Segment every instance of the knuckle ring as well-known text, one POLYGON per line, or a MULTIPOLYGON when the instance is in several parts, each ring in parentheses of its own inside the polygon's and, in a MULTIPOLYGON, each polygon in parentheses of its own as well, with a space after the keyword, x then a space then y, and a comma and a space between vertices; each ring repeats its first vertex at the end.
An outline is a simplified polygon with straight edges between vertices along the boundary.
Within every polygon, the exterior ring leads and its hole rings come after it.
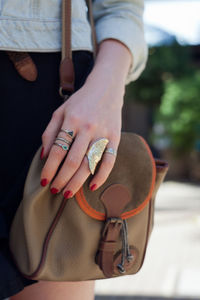
POLYGON ((60 132, 64 132, 67 136, 67 138, 62 138, 64 137, 57 136, 53 144, 57 146, 62 148, 64 151, 68 151, 73 141, 73 135, 74 135, 73 131, 66 130, 64 129, 60 129, 60 132), (65 143, 66 144, 63 144, 55 141, 61 141, 65 143))
POLYGON ((60 131, 65 133, 68 137, 69 138, 71 139, 69 140, 73 140, 74 136, 74 132, 71 130, 69 130, 61 128, 60 131))
POLYGON ((117 156, 117 150, 116 150, 113 148, 106 148, 105 153, 108 153, 112 155, 117 156))
POLYGON ((92 144, 89 148, 86 154, 86 155, 88 159, 89 167, 91 174, 94 174, 96 167, 99 161, 100 161, 104 151, 109 141, 107 138, 101 138, 92 143, 92 144))
POLYGON ((69 145, 65 145, 60 143, 54 142, 53 144, 60 147, 65 151, 67 151, 69 149, 69 145))
POLYGON ((57 137, 56 140, 59 140, 65 142, 66 144, 71 145, 72 142, 61 137, 57 137))

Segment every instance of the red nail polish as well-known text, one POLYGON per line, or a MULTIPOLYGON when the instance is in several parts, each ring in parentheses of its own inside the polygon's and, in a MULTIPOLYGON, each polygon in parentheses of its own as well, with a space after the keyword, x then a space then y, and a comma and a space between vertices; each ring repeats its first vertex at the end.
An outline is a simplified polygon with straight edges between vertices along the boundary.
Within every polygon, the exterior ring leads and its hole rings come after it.
POLYGON ((68 192, 67 190, 64 194, 64 197, 67 199, 71 198, 73 194, 69 189, 68 192))
POLYGON ((58 189, 53 187, 53 188, 50 189, 51 193, 53 194, 57 194, 58 193, 58 189))
POLYGON ((40 183, 42 187, 43 185, 43 187, 46 186, 48 184, 48 180, 45 178, 43 179, 42 179, 40 183))
POLYGON ((44 157, 44 147, 42 147, 41 153, 40 156, 41 161, 44 157))
POLYGON ((90 188, 91 191, 94 191, 97 187, 96 183, 95 185, 94 183, 90 188))

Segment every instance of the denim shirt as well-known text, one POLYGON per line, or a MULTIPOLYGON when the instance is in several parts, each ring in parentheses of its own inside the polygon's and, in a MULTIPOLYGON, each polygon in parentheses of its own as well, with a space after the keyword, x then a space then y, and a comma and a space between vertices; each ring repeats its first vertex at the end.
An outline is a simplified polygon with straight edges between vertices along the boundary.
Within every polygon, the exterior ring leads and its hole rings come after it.
MULTIPOLYGON (((54 52, 61 51, 61 4, 62 0, 0 0, 0 49, 5 50, 43 52, 54 52)), ((132 64, 130 68, 126 83, 137 79, 145 67, 148 52, 146 43, 144 39, 143 24, 143 0, 93 0, 93 12, 98 43, 106 39, 111 38, 119 40, 128 47, 132 55, 132 64)), ((91 34, 91 29, 87 17, 87 9, 85 0, 72 0, 72 50, 85 50, 92 51, 91 34)))

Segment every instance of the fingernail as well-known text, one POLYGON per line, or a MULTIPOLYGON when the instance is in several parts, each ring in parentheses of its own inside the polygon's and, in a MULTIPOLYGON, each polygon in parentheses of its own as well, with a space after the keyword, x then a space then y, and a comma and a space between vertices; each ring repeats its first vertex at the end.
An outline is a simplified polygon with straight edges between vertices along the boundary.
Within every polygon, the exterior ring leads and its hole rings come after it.
POLYGON ((48 180, 45 178, 43 179, 42 179, 40 183, 42 187, 43 185, 43 187, 46 186, 48 184, 48 180))
POLYGON ((57 194, 59 190, 58 189, 53 187, 53 188, 50 189, 51 193, 53 194, 57 194))
POLYGON ((41 153, 40 156, 41 161, 44 157, 44 147, 42 147, 41 153))
POLYGON ((67 190, 64 194, 64 197, 67 199, 71 198, 73 194, 69 189, 68 192, 67 190))
POLYGON ((95 185, 94 183, 90 188, 91 191, 94 191, 97 187, 96 183, 95 185))

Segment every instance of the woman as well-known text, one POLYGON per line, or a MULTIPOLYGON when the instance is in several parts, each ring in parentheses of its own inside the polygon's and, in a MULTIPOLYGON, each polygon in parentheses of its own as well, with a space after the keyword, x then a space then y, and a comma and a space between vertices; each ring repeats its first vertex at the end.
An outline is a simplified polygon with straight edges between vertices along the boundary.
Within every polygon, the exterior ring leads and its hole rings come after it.
MULTIPOLYGON (((94 298, 94 282, 38 282, 25 279, 19 274, 12 261, 8 246, 9 229, 16 210, 22 197, 24 181, 32 159, 42 140, 43 148, 40 159, 46 158, 46 162, 41 174, 41 186, 49 184, 52 194, 61 193, 67 198, 72 197, 83 184, 90 173, 87 159, 85 155, 90 144, 103 136, 109 140, 107 147, 117 150, 120 139, 121 123, 121 114, 125 85, 129 82, 137 79, 145 67, 147 56, 147 48, 144 40, 142 19, 143 9, 143 0, 93 0, 93 9, 98 45, 98 53, 94 66, 92 57, 91 32, 87 17, 85 0, 72 0, 72 41, 73 59, 75 67, 75 92, 64 104, 58 93, 59 81, 58 69, 61 57, 61 0, 40 0, 36 1, 26 0, 7 0, 0 2, 0 75, 1 83, 0 87, 1 103, 1 134, 2 138, 1 157, 1 186, 2 195, 0 199, 0 266, 0 300, 11 296, 11 300, 36 299, 59 299, 76 299, 89 300, 94 298), (37 67, 38 76, 36 81, 29 82, 20 77, 5 51, 28 51, 37 67), (67 155, 59 145, 53 144, 57 135, 63 140, 67 136, 61 129, 72 131, 75 138, 67 155), (56 177, 55 175, 61 162, 64 162, 56 177)), ((98 172, 94 175, 90 183, 91 191, 98 189, 105 181, 111 171, 115 161, 115 156, 110 153, 104 153, 98 172)))

